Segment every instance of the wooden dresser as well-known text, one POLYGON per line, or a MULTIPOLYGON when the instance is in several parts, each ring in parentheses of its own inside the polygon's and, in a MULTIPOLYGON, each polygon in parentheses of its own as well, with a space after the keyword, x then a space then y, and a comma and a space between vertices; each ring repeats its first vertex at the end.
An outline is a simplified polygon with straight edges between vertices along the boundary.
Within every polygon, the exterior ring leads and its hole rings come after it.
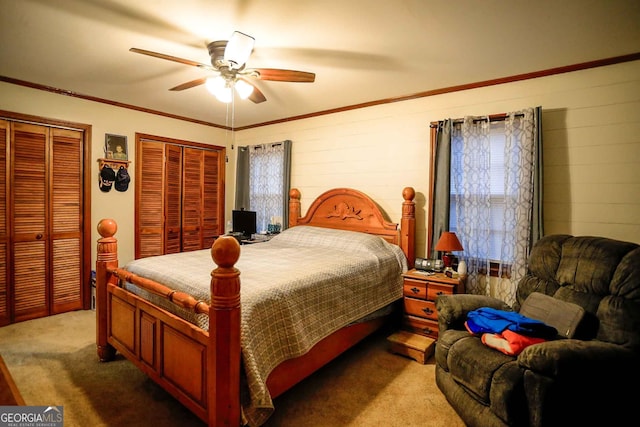
POLYGON ((430 275, 423 274, 413 268, 404 274, 403 289, 404 303, 403 328, 414 333, 437 339, 438 335, 438 330, 437 313, 435 305, 435 300, 438 295, 445 294, 464 293, 464 280, 459 278, 450 278, 441 273, 430 275))
POLYGON ((444 273, 428 274, 413 269, 403 274, 403 315, 402 330, 387 338, 391 344, 391 351, 411 357, 421 363, 425 363, 432 353, 438 336, 438 330, 437 311, 435 305, 435 300, 438 295, 460 293, 464 293, 464 278, 449 278, 444 273))

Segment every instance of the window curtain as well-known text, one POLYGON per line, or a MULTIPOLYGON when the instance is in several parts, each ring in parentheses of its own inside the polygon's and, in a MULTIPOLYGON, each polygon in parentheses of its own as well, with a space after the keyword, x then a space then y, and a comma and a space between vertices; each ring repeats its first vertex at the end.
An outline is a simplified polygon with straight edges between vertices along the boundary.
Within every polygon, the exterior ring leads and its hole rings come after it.
POLYGON ((435 155, 434 164, 434 182, 432 222, 432 233, 427 252, 431 254, 431 258, 436 259, 438 256, 435 246, 443 231, 449 231, 450 193, 451 140, 452 120, 447 119, 438 123, 436 134, 436 140, 434 150, 435 155))
POLYGON ((244 209, 256 211, 258 232, 266 231, 273 218, 278 218, 283 230, 288 224, 288 194, 290 186, 291 164, 291 140, 276 143, 239 147, 237 159, 235 209, 244 209))
MULTIPOLYGON (((527 263, 531 248, 542 232, 542 225, 537 217, 535 221, 537 229, 534 230, 534 213, 540 215, 541 204, 538 205, 541 189, 536 187, 541 175, 541 170, 537 167, 541 159, 540 155, 541 137, 539 132, 540 112, 532 108, 515 113, 510 113, 505 122, 505 209, 504 228, 501 259, 510 263, 511 269, 510 281, 502 279, 496 290, 498 297, 510 304, 515 303, 516 291, 516 286, 510 283, 517 283, 527 272, 527 263)), ((502 277, 502 263, 498 277, 502 277)))
POLYGON ((483 271, 490 272, 489 246, 491 229, 491 175, 490 138, 491 125, 488 117, 465 117, 463 122, 453 126, 451 137, 452 152, 451 183, 453 194, 450 199, 455 202, 456 228, 456 233, 464 248, 459 256, 467 262, 468 274, 466 286, 468 293, 490 295, 490 278, 488 274, 478 274, 483 271))
POLYGON ((250 170, 249 158, 250 146, 239 146, 237 154, 235 202, 234 209, 239 210, 243 209, 250 210, 250 188, 249 184, 250 170))
MULTIPOLYGON (((501 228, 500 261, 498 275, 498 282, 494 290, 496 296, 511 306, 515 301, 517 282, 524 276, 531 247, 543 234, 542 223, 542 154, 541 107, 536 107, 508 114, 504 122, 505 142, 504 217, 492 222, 492 204, 490 188, 491 168, 490 143, 491 121, 489 117, 465 117, 461 123, 450 126, 451 171, 458 171, 449 174, 451 193, 434 192, 434 211, 433 215, 434 239, 439 237, 437 221, 450 211, 451 197, 455 201, 456 233, 465 250, 460 254, 468 265, 467 293, 491 295, 489 277, 490 266, 489 249, 489 234, 496 231, 496 223, 501 228), (510 269, 510 279, 503 278, 503 270, 508 265, 510 269)), ((436 181, 446 179, 446 159, 436 161, 436 181)), ((435 143, 446 145, 446 125, 441 132, 439 124, 435 143)))

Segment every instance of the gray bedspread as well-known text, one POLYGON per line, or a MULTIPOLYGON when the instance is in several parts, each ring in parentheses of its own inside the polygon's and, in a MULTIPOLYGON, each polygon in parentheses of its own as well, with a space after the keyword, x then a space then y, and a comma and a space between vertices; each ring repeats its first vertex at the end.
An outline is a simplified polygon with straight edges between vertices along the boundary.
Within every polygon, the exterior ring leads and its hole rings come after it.
MULTIPOLYGON (((236 266, 241 272, 241 341, 243 366, 249 391, 243 402, 243 414, 249 424, 255 426, 263 424, 273 411, 273 404, 266 386, 266 380, 270 372, 283 361, 304 354, 321 339, 341 328, 401 298, 402 294, 402 273, 408 269, 406 259, 399 247, 388 243, 379 237, 360 233, 306 226, 298 226, 284 231, 267 242, 241 246, 241 254, 236 266)), ((197 299, 210 302, 210 273, 215 267, 208 249, 199 251, 145 258, 130 262, 124 267, 137 275, 155 280, 171 288, 189 293, 197 299)), ((207 330, 208 316, 194 316, 129 284, 128 288, 207 330)))

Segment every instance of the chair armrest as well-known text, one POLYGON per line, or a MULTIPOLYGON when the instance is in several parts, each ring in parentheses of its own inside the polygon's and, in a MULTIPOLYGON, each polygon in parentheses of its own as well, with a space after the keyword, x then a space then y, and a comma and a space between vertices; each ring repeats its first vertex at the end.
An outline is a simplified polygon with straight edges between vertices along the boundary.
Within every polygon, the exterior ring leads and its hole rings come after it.
POLYGON ((464 329, 464 323, 467 319, 467 314, 472 311, 482 307, 489 307, 501 310, 507 310, 511 311, 511 309, 507 304, 500 300, 489 296, 469 294, 454 294, 452 295, 439 295, 436 299, 436 306, 438 317, 438 323, 440 332, 450 329, 464 329))
POLYGON ((625 367, 636 366, 638 361, 635 354, 630 350, 615 344, 595 340, 585 341, 574 339, 559 339, 529 346, 522 351, 518 357, 518 362, 521 367, 528 369, 538 374, 553 378, 561 376, 579 376, 600 371, 604 369, 610 370, 614 369, 625 370, 625 367))

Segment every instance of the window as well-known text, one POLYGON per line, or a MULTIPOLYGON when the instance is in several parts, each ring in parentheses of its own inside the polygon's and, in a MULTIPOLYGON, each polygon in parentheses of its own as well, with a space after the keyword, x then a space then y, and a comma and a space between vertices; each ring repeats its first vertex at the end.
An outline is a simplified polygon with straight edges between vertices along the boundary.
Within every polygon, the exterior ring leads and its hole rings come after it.
POLYGON ((235 208, 256 211, 257 233, 270 231, 269 224, 281 224, 280 230, 286 228, 288 221, 288 193, 290 186, 291 141, 287 140, 280 142, 267 144, 239 147, 236 180, 236 195, 235 208))
POLYGON ((525 273, 530 249, 543 233, 542 222, 541 107, 536 107, 501 115, 476 117, 468 116, 463 119, 448 119, 432 124, 432 168, 431 215, 432 221, 429 231, 430 250, 434 250, 435 243, 443 231, 454 231, 465 249, 455 254, 467 262, 467 293, 491 295, 492 291, 509 305, 515 300, 515 284, 525 273), (499 280, 493 288, 489 285, 488 274, 511 280, 499 280))
POLYGON ((269 224, 282 223, 284 202, 286 200, 282 185, 284 169, 284 148, 282 143, 261 145, 252 147, 249 156, 250 160, 249 197, 251 210, 256 211, 257 217, 257 233, 266 232, 269 224))

